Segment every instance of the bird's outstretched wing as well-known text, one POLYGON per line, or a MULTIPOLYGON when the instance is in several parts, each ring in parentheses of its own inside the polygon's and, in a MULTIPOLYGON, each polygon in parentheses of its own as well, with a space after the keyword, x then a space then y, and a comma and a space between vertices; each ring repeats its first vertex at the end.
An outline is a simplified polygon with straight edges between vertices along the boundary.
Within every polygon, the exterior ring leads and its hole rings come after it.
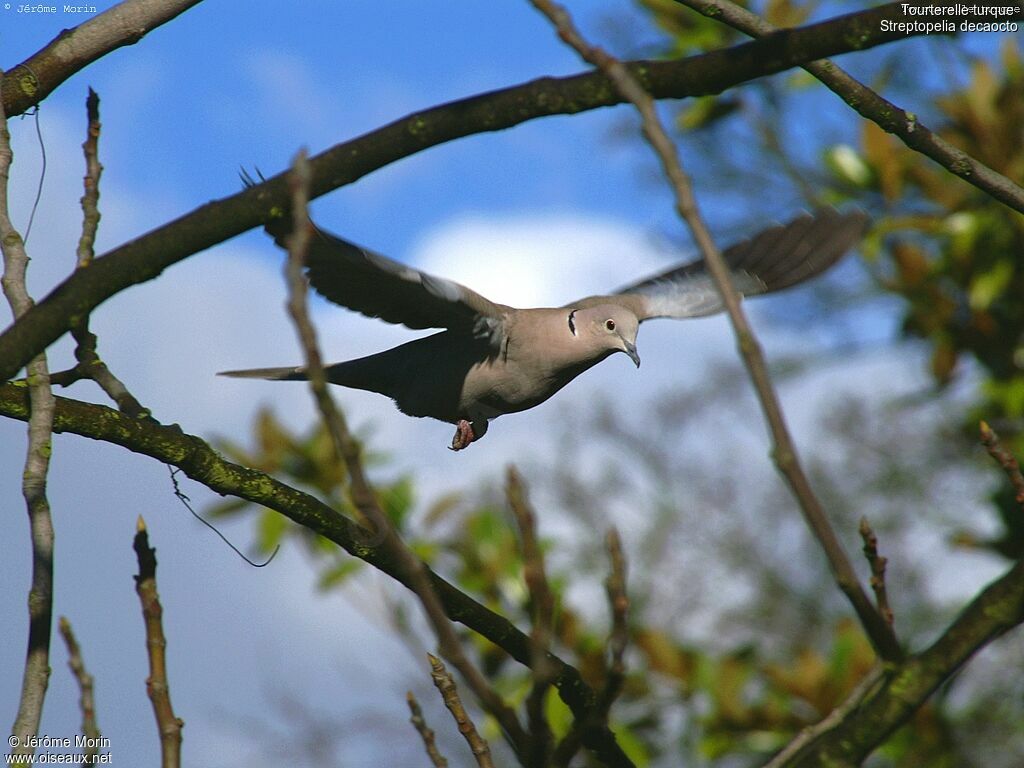
MULTIPOLYGON (((311 284, 316 291, 333 302, 368 316, 416 329, 443 328, 464 331, 478 338, 490 338, 493 346, 499 346, 504 333, 504 318, 511 308, 491 301, 459 283, 419 271, 330 234, 315 226, 306 255, 307 273, 311 284)), ((267 230, 281 247, 286 247, 286 240, 291 230, 290 220, 280 219, 267 224, 267 230)))
MULTIPOLYGON (((733 283, 739 293, 746 296, 775 292, 803 282, 825 271, 862 238, 869 220, 863 211, 840 213, 830 207, 800 216, 787 223, 769 228, 724 250, 722 254, 732 271, 733 283)), ((572 305, 580 308, 605 303, 620 303, 631 309, 641 321, 659 317, 685 318, 711 315, 724 309, 721 298, 704 261, 698 260, 628 286, 609 296, 589 297, 572 305)))

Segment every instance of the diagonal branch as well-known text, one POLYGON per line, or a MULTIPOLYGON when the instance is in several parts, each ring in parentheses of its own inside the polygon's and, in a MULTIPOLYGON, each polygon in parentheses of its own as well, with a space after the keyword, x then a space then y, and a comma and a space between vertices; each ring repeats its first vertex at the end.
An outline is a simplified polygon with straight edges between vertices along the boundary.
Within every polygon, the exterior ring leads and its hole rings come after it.
POLYGON ((818 766, 857 766, 898 728, 903 725, 940 685, 951 678, 977 651, 1006 632, 1024 623, 1024 561, 1018 561, 1016 565, 978 594, 933 645, 892 668, 880 683, 868 688, 861 700, 846 713, 834 727, 822 733, 789 759, 771 765, 775 768, 814 768, 818 766))
POLYGON ((0 94, 5 112, 10 117, 16 116, 37 105, 62 83, 77 72, 117 48, 136 43, 151 30, 172 20, 202 0, 125 0, 74 28, 64 30, 44 48, 8 70, 9 76, 0 86, 0 94))
POLYGON ((778 469, 788 483, 808 525, 821 546, 838 585, 850 601, 878 655, 888 661, 899 660, 902 652, 893 631, 869 600, 844 549, 833 529, 802 468, 759 344, 740 305, 740 298, 732 284, 731 272, 713 240, 699 212, 689 177, 682 168, 676 149, 661 123, 653 99, 622 63, 599 48, 592 46, 579 34, 565 9, 550 0, 531 0, 534 6, 548 17, 556 28, 560 37, 586 60, 602 69, 640 113, 644 137, 657 155, 675 196, 675 206, 680 217, 689 227, 719 292, 737 338, 739 349, 749 373, 771 434, 773 456, 778 469))
POLYGON ((525 766, 528 738, 515 713, 492 687, 464 652, 462 644, 435 591, 426 566, 407 546, 381 507, 366 475, 359 445, 352 436, 343 413, 337 407, 327 388, 327 378, 314 329, 308 314, 307 304, 308 282, 303 273, 312 227, 308 214, 309 162, 303 149, 295 158, 289 180, 293 198, 292 205, 293 227, 287 241, 288 251, 286 274, 288 289, 287 307, 297 330, 306 361, 311 390, 322 419, 327 427, 337 460, 344 463, 349 475, 353 502, 380 546, 399 567, 407 583, 418 598, 437 638, 440 652, 458 670, 485 710, 497 720, 515 751, 525 766))
MULTIPOLYGON (((930 158, 953 174, 1015 210, 1024 213, 1024 188, 934 133, 919 121, 916 115, 900 108, 855 79, 831 61, 824 59, 803 65, 804 69, 815 77, 861 115, 897 137, 908 147, 930 158)), ((754 38, 760 38, 778 32, 777 28, 730 0, 675 0, 708 17, 715 19, 754 38)))
MULTIPOLYGON (((188 476, 216 493, 235 496, 274 510, 327 539, 410 588, 399 566, 382 549, 369 541, 365 530, 321 501, 256 470, 227 461, 200 438, 183 432, 176 426, 166 426, 152 420, 135 419, 110 408, 57 396, 53 429, 115 444, 181 469, 188 476)), ((477 632, 528 668, 532 662, 531 639, 505 618, 483 606, 433 572, 426 569, 448 617, 477 632)), ((553 681, 561 697, 577 718, 586 718, 597 702, 595 692, 584 682, 578 670, 551 653, 545 658, 554 670, 553 681)), ((585 733, 584 744, 603 763, 613 766, 632 766, 607 728, 596 728, 585 733)), ((26 421, 30 413, 25 386, 0 382, 0 416, 26 421)))
MULTIPOLYGON (((166 268, 198 252, 263 224, 290 205, 284 173, 227 198, 205 205, 97 258, 88 269, 75 272, 18 322, 0 335, 0 380, 10 379, 36 354, 68 331, 72 317, 86 315, 107 299, 130 286, 155 278, 166 268)), ((357 138, 335 146, 310 159, 312 176, 309 195, 314 198, 353 182, 379 168, 433 146, 470 135, 505 129, 540 117, 581 112, 624 102, 603 73, 590 72, 566 78, 544 78, 423 110, 357 138)), ((897 12, 899 4, 891 4, 798 29, 783 31, 764 39, 676 61, 631 63, 630 71, 654 97, 677 99, 720 92, 740 83, 779 72, 816 59, 903 39, 908 35, 880 31, 880 20, 897 12)))

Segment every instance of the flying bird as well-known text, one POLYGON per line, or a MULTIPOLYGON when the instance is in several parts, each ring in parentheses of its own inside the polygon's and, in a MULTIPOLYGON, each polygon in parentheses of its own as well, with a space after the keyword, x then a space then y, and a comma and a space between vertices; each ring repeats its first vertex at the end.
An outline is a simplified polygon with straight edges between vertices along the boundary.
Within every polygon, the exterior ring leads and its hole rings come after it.
MULTIPOLYGON (((544 402, 580 374, 615 353, 622 352, 640 367, 636 341, 639 325, 649 319, 702 317, 722 311, 723 304, 703 259, 677 267, 606 295, 590 296, 557 308, 515 308, 494 302, 456 282, 422 272, 315 228, 306 255, 307 276, 314 289, 332 302, 371 317, 417 329, 437 328, 442 331, 375 354, 325 367, 328 382, 389 396, 405 415, 429 417, 457 425, 450 448, 460 451, 487 433, 489 421, 501 415, 526 410, 544 402)), ((744 296, 772 293, 806 281, 827 269, 862 238, 869 220, 862 211, 843 213, 826 207, 767 229, 722 251, 737 291, 744 296)), ((220 375, 273 380, 307 380, 303 366, 229 371, 220 375)), ((281 218, 267 227, 282 248, 290 231, 290 223, 281 218)))

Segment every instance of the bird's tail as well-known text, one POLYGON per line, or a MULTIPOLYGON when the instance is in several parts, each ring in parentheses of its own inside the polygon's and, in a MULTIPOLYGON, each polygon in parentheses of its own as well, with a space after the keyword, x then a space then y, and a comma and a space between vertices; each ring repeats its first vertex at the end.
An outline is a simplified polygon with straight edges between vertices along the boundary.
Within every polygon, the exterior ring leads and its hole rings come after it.
POLYGON ((216 375, 238 378, 251 378, 282 381, 303 381, 308 379, 306 369, 301 367, 283 367, 279 368, 263 368, 239 370, 220 372, 216 375))

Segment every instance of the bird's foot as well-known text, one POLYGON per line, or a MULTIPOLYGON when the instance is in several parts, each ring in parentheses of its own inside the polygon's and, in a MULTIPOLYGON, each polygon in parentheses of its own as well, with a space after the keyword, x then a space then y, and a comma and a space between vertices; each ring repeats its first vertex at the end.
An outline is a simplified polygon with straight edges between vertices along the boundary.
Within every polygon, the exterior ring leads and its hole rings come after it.
POLYGON ((450 450, 457 451, 461 450, 469 446, 477 437, 470 422, 464 419, 460 419, 456 425, 456 431, 451 443, 450 450))

